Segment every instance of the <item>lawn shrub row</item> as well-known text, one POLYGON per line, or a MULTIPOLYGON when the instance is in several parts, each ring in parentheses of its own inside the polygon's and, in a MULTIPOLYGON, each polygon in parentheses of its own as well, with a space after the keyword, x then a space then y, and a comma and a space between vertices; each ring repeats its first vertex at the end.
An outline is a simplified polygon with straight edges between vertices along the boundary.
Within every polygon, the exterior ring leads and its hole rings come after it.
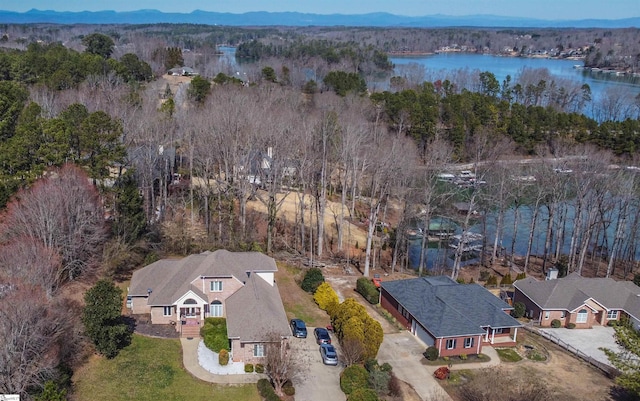
POLYGON ((200 333, 206 346, 214 352, 219 353, 222 349, 229 351, 230 349, 227 332, 226 319, 224 318, 217 318, 209 317, 211 318, 206 318, 203 326, 200 331, 200 333))
POLYGON ((379 290, 368 278, 364 277, 357 278, 356 287, 356 291, 362 295, 369 303, 374 304, 378 304, 379 300, 379 290))

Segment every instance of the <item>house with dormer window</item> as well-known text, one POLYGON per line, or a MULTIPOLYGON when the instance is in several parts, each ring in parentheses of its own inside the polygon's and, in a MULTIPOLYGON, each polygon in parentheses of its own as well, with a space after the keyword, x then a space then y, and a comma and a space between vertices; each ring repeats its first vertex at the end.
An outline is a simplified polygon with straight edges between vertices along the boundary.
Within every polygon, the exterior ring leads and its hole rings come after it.
POLYGON ((274 277, 277 267, 273 259, 259 252, 230 252, 225 249, 186 256, 181 259, 164 259, 151 264, 134 272, 128 292, 127 305, 133 314, 148 314, 152 324, 172 325, 184 337, 197 337, 206 317, 226 317, 232 357, 234 362, 261 363, 265 343, 275 334, 287 339, 291 335, 283 305, 274 277))

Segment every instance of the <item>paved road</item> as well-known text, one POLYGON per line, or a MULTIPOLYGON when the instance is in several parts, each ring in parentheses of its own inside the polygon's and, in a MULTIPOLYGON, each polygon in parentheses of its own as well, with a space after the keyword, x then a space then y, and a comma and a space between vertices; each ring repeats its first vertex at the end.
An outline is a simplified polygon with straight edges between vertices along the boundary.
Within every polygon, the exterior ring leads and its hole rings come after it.
MULTIPOLYGON (((316 344, 313 334, 313 327, 307 327, 309 335, 306 339, 294 338, 289 339, 291 344, 299 353, 302 366, 307 366, 307 370, 301 373, 300 377, 294 378, 294 383, 296 390, 295 401, 342 401, 346 400, 345 394, 341 391, 339 381, 339 376, 344 367, 342 364, 335 366, 328 366, 323 364, 319 351, 319 345, 316 344)), ((332 337, 333 342, 338 352, 340 358, 340 351, 337 344, 337 339, 332 337)))

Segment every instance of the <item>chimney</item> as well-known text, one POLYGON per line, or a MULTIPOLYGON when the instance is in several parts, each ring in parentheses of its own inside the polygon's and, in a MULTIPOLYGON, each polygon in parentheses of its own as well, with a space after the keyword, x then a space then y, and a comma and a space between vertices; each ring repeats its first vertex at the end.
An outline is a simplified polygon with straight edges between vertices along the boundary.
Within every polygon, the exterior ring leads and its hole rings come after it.
POLYGON ((554 280, 558 278, 558 273, 559 273, 558 269, 554 268, 552 268, 547 271, 547 274, 545 278, 545 281, 552 280, 554 280))

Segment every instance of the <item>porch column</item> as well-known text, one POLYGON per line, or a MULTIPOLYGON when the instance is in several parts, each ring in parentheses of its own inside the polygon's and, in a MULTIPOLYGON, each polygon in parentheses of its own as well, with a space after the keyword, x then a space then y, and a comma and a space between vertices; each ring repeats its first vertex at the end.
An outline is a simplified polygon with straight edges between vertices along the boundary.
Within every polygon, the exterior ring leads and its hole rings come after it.
POLYGON ((514 331, 513 340, 516 341, 517 339, 517 332, 518 328, 516 327, 515 326, 514 331))
POLYGON ((495 329, 492 328, 491 331, 492 332, 491 337, 491 344, 495 343, 494 342, 495 336, 495 329))

